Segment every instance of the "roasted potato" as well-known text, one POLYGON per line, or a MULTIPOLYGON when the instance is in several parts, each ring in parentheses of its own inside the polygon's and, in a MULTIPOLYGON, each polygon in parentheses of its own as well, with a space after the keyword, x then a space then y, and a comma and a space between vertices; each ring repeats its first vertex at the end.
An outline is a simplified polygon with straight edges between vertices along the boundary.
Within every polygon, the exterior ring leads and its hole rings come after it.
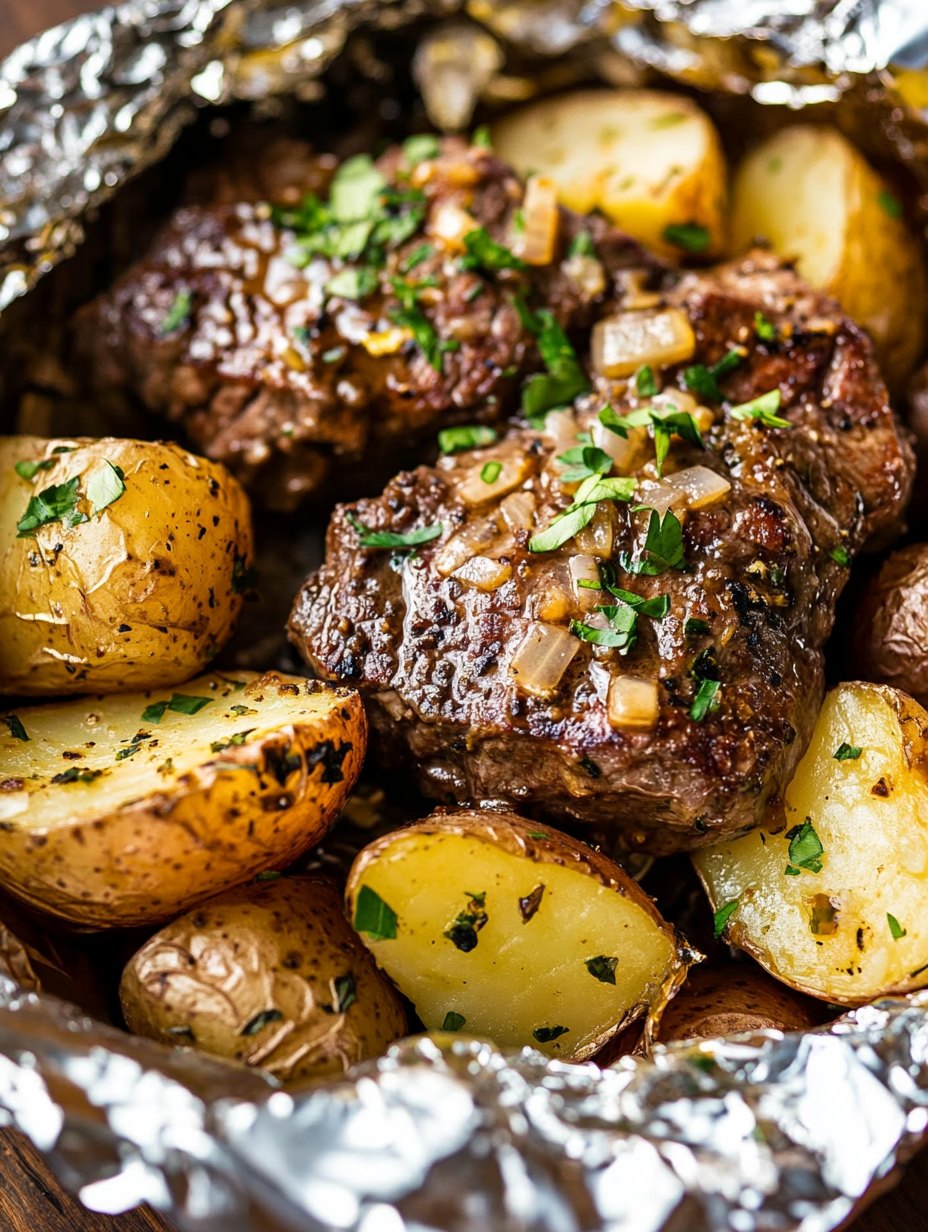
POLYGON ((888 557, 877 575, 867 585, 854 619, 854 647, 857 670, 870 681, 892 685, 909 693, 922 705, 928 704, 928 544, 912 544, 898 550, 888 557))
POLYGON ((797 261, 799 271, 811 284, 832 294, 854 320, 870 332, 887 382, 897 388, 913 370, 925 343, 924 321, 928 302, 924 263, 920 245, 903 218, 901 206, 885 181, 872 169, 861 154, 835 129, 795 124, 757 146, 740 165, 734 179, 731 224, 733 246, 738 252, 758 239, 767 239, 778 254, 797 261))
POLYGON ((706 114, 687 97, 648 90, 600 90, 577 91, 532 103, 507 115, 492 128, 495 150, 521 174, 540 173, 553 180, 562 203, 582 213, 600 209, 620 227, 651 250, 668 257, 718 255, 726 244, 727 170, 718 134, 706 114))
POLYGON ((427 1029, 464 1030, 508 1046, 532 1045, 552 1056, 579 1060, 592 1054, 623 1026, 660 1003, 682 979, 691 956, 638 885, 616 864, 577 840, 504 812, 472 810, 438 811, 427 819, 377 840, 360 853, 351 870, 346 891, 350 919, 379 964, 414 1005, 427 1029))
POLYGON ((762 831, 696 853, 693 858, 727 941, 754 956, 772 975, 796 989, 839 1004, 860 1005, 884 994, 908 991, 928 984, 928 902, 924 892, 928 869, 928 713, 910 697, 892 688, 865 683, 846 683, 827 695, 809 747, 785 793, 786 829, 762 831))
POLYGON ((407 1030, 401 1002, 345 919, 339 888, 322 876, 292 876, 245 887, 210 900, 167 925, 140 949, 124 970, 119 992, 128 1029, 166 1043, 185 1044, 265 1070, 285 1083, 344 1072, 353 1064, 379 1055, 407 1030))
POLYGON ((0 576, 0 692, 36 695, 119 691, 175 685, 202 669, 233 632, 252 561, 252 536, 248 501, 238 482, 222 467, 173 444, 111 439, 46 440, 28 435, 0 439, 0 576))
POLYGON ((756 966, 747 962, 710 966, 701 965, 692 971, 680 992, 669 1004, 660 1021, 656 1035, 657 1042, 715 1037, 771 1029, 787 1032, 809 1030, 822 1022, 822 1005, 773 980, 756 966))
POLYGON ((283 675, 237 672, 190 680, 179 693, 168 690, 87 698, 23 709, 0 716, 0 886, 35 907, 78 924, 99 928, 159 922, 267 869, 283 867, 321 838, 343 805, 360 770, 366 744, 366 721, 357 693, 283 675))

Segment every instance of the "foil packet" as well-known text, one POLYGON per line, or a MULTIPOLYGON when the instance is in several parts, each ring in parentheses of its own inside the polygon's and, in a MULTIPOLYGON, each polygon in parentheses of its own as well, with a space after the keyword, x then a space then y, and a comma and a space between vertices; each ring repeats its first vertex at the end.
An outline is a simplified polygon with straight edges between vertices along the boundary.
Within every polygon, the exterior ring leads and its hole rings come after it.
MULTIPOLYGON (((775 1032, 656 1048, 650 1058, 624 1058, 608 1069, 551 1062, 531 1050, 506 1055, 489 1044, 446 1035, 408 1039, 344 1079, 289 1093, 243 1067, 126 1035, 40 988, 34 944, 0 906, 0 1121, 25 1131, 89 1208, 114 1213, 148 1201, 189 1232, 280 1232, 296 1228, 358 1232, 576 1232, 610 1228, 665 1232, 731 1229, 735 1232, 828 1232, 874 1195, 921 1142, 928 1126, 928 992, 851 1011, 821 1031, 785 1036, 775 1032)), ((16 312, 54 267, 81 249, 94 214, 132 179, 164 158, 186 126, 207 108, 239 102, 262 109, 281 99, 322 97, 331 65, 350 57, 350 73, 377 78, 368 36, 390 31, 429 116, 441 129, 464 129, 475 112, 576 80, 641 81, 654 74, 758 106, 824 108, 870 150, 903 161, 928 202, 928 12, 920 0, 513 0, 307 0, 287 5, 251 0, 133 0, 51 30, 19 48, 0 67, 0 334, 15 335, 16 312)))

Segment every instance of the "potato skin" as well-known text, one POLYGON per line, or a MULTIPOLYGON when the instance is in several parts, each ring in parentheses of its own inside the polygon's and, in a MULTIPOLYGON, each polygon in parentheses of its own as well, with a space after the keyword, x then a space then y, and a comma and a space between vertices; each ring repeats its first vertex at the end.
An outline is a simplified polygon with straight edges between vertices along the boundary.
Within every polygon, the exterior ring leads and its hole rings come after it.
POLYGON ((251 885, 215 898, 167 925, 139 950, 125 967, 119 991, 128 1029, 168 1044, 190 1044, 201 1050, 262 1069, 286 1084, 341 1073, 356 1063, 379 1056, 408 1029, 402 1003, 344 917, 340 891, 329 879, 319 876, 293 876, 251 885))
POLYGON ((928 706, 928 544, 912 544, 895 551, 886 559, 877 576, 870 581, 860 603, 854 622, 855 662, 861 675, 874 682, 891 685, 912 695, 924 706, 928 706))
POLYGON ((686 983, 664 1012, 655 1035, 655 1042, 666 1043, 677 1040, 711 1038, 739 1033, 773 1029, 785 1032, 809 1030, 823 1021, 821 1006, 811 1000, 778 983, 752 964, 742 962, 698 967, 691 972, 686 983))
MULTIPOLYGON (((360 697, 353 691, 271 673, 258 677, 232 699, 246 703, 261 690, 307 699, 312 713, 280 723, 238 746, 207 754, 186 771, 163 776, 156 772, 139 781, 137 798, 93 811, 94 784, 72 784, 66 790, 82 792, 80 812, 37 826, 26 795, 24 812, 12 812, 23 780, 4 781, 0 827, 0 884, 21 901, 77 925, 96 929, 157 924, 267 869, 285 867, 325 835, 344 804, 359 773, 366 748, 366 721, 360 697), (333 746, 341 750, 337 773, 333 773, 324 755, 333 746)), ((106 698, 90 698, 94 710, 106 720, 106 698)), ((32 726, 29 709, 17 712, 28 730, 32 726)), ((210 677, 186 685, 195 693, 210 677)), ((164 742, 157 756, 167 756, 171 748, 164 742)), ((142 694, 136 707, 139 714, 148 698, 142 694)), ((39 742, 23 744, 24 755, 39 742)), ((135 766, 142 754, 125 765, 135 766)), ((52 705, 36 708, 51 713, 52 705)))
POLYGON ((6 581, 0 596, 0 693, 40 696, 142 689, 180 683, 201 670, 232 634, 243 600, 243 582, 253 558, 250 506, 241 486, 221 465, 195 456, 176 444, 127 440, 78 438, 58 440, 16 435, 0 442, 0 573, 6 581), (32 496, 80 476, 78 511, 88 519, 72 527, 57 519, 21 538, 16 529, 32 496), (85 492, 90 477, 104 466, 104 460, 124 472, 125 492, 96 514, 85 492), (13 470, 16 462, 52 462, 27 480, 13 470))

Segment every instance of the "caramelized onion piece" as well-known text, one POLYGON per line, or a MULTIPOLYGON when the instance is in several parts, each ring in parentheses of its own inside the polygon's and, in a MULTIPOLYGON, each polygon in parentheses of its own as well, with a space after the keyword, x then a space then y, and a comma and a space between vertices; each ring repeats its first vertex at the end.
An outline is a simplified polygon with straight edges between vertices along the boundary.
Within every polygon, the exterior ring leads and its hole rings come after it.
POLYGON ((569 570, 577 602, 583 611, 590 611, 598 604, 603 603, 599 563, 592 555, 583 554, 572 557, 569 563, 569 570), (581 583, 590 583, 582 586, 581 583))
POLYGON ((486 547, 498 540, 500 536, 495 522, 488 519, 481 519, 461 531, 442 546, 432 559, 433 566, 442 577, 447 577, 486 547))
POLYGON ((511 577, 512 571, 510 564, 482 555, 477 555, 455 570, 452 576, 463 583, 482 591, 489 592, 499 588, 511 577))
POLYGON ((595 372, 610 378, 630 377, 642 364, 658 368, 690 359, 695 351, 695 336, 686 314, 679 307, 661 310, 626 312, 606 318, 594 326, 591 345, 592 363, 595 372))
POLYGON ((659 701, 658 686, 655 681, 632 676, 619 676, 612 679, 608 690, 607 711, 609 724, 617 728, 635 730, 650 730, 656 726, 659 715, 659 701))
POLYGON ((581 529, 575 537, 574 542, 580 552, 607 559, 612 556, 614 542, 615 522, 615 512, 612 503, 603 502, 598 504, 592 519, 587 526, 581 529))
POLYGON ((606 291, 607 285, 604 268, 601 262, 591 255, 577 254, 566 259, 562 264, 563 273, 576 285, 584 300, 588 301, 596 299, 606 291))
POLYGON ((468 504, 476 505, 496 500, 521 485, 529 471, 529 461, 524 455, 518 454, 507 458, 493 459, 489 457, 461 472, 455 479, 459 496, 468 504))
POLYGON ((638 470, 653 453, 647 427, 629 428, 627 437, 623 437, 607 428, 596 419, 591 427, 591 438, 593 445, 604 450, 612 459, 616 472, 621 475, 629 475, 638 470))
POLYGON ((516 491, 505 497, 500 506, 500 513, 507 528, 513 533, 520 530, 530 530, 534 525, 536 506, 536 501, 533 493, 526 491, 516 491))
POLYGON ((662 515, 672 508, 676 514, 707 507, 724 500, 731 488, 730 482, 705 466, 696 466, 683 469, 658 480, 643 482, 640 489, 640 502, 655 509, 662 515))
POLYGON ((464 209, 450 202, 446 202, 436 207, 429 224, 429 231, 433 238, 437 239, 446 247, 455 252, 463 252, 467 249, 463 238, 478 227, 474 217, 464 209))
POLYGON ((556 689, 568 666, 579 648, 580 644, 565 627, 537 622, 530 625, 509 666, 510 673, 521 690, 535 696, 542 697, 549 695, 556 689))
POLYGON ((554 257, 560 220, 555 184, 550 178, 542 175, 530 175, 527 181, 522 210, 522 226, 511 245, 514 254, 529 265, 546 265, 551 263, 554 257))

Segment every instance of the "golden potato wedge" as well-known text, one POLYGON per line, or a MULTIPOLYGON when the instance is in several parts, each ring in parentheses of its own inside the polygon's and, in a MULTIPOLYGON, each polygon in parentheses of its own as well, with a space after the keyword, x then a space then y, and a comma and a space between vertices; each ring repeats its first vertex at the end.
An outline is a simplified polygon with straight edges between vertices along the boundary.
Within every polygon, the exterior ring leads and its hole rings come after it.
POLYGON ((901 206, 885 182, 837 130, 804 124, 787 127, 754 149, 739 166, 733 185, 731 225, 733 247, 737 252, 764 238, 783 257, 796 260, 799 272, 813 285, 833 295, 851 317, 871 334, 887 383, 896 388, 911 374, 925 344, 924 322, 928 303, 924 261, 920 245, 903 218, 901 206))
POLYGON ((911 990, 928 985, 928 900, 924 894, 928 869, 928 714, 915 700, 890 687, 863 683, 837 685, 826 697, 811 743, 784 795, 788 827, 780 832, 761 831, 696 853, 693 858, 727 941, 753 955, 772 975, 798 990, 843 1005, 860 1005, 880 995, 911 990))
POLYGON ((283 867, 321 838, 343 805, 360 770, 366 743, 366 722, 360 699, 353 691, 272 673, 236 672, 228 676, 213 674, 189 682, 181 689, 88 698, 27 708, 0 716, 0 886, 35 907, 78 924, 99 928, 159 922, 266 869, 283 867))
POLYGON ((464 1030, 506 1046, 532 1045, 552 1056, 577 1060, 591 1055, 625 1025, 662 1002, 682 979, 692 957, 643 891, 619 866, 581 842, 503 811, 438 811, 425 820, 374 841, 359 855, 350 872, 346 892, 350 919, 379 964, 412 1002, 427 1029, 464 1030))
POLYGON ((0 692, 36 695, 119 691, 176 685, 202 669, 234 630, 252 560, 250 505, 239 483, 222 467, 173 444, 107 438, 54 440, 16 435, 0 440, 0 597, 0 692))
POLYGON ((711 120, 693 101, 682 96, 650 90, 585 89, 545 99, 508 114, 492 127, 494 149, 522 175, 540 172, 554 180, 561 203, 584 213, 598 208, 626 232, 653 251, 675 260, 685 255, 712 256, 722 252, 726 239, 727 171, 720 140, 711 120))
POLYGON ((212 899, 167 925, 147 942, 126 966, 119 989, 125 1020, 131 1031, 168 1043, 188 1045, 265 1070, 286 1084, 343 1072, 358 1062, 378 1056, 408 1029, 400 999, 344 917, 341 892, 332 880, 319 876, 293 876, 253 884, 212 899))
POLYGON ((751 962, 730 962, 722 965, 701 965, 692 971, 685 985, 669 1004, 657 1027, 656 1040, 665 1043, 676 1040, 709 1038, 770 1029, 786 1032, 808 1030, 820 1024, 823 1018, 821 1005, 774 980, 751 962))

